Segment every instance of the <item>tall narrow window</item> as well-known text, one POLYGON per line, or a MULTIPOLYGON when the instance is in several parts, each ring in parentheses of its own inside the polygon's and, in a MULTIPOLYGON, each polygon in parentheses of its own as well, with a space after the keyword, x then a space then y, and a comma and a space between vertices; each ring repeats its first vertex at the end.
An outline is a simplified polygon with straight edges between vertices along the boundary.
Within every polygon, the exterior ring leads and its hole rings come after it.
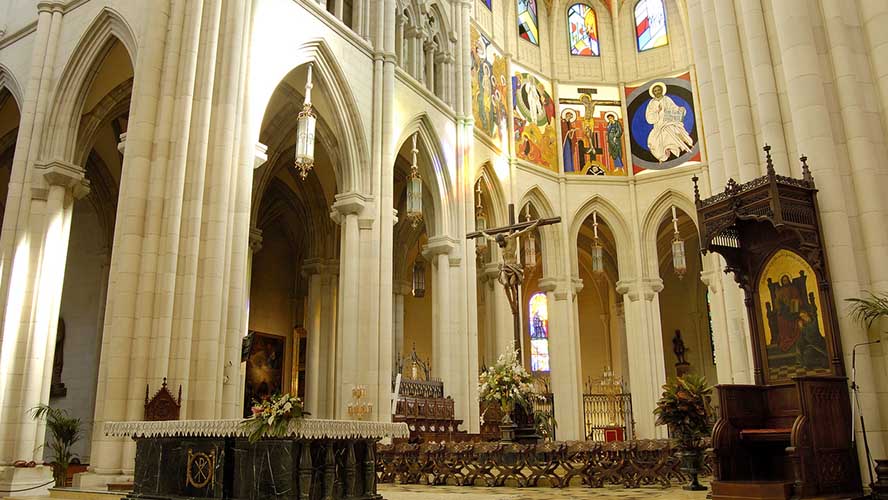
POLYGON ((668 41, 667 32, 665 6, 663 0, 639 0, 635 6, 634 12, 636 28, 637 46, 639 52, 667 45, 668 41))
POLYGON ((519 36, 536 45, 539 45, 538 19, 537 10, 537 0, 517 0, 518 24, 519 36))
POLYGON ((547 297, 545 293, 540 292, 532 295, 529 304, 529 321, 531 344, 531 368, 532 372, 550 372, 548 341, 548 316, 547 297))
POLYGON ((483 0, 483 2, 488 9, 491 10, 492 10, 492 0, 483 0))
POLYGON ((600 56, 596 14, 594 10, 586 4, 578 3, 571 6, 567 14, 568 22, 570 49, 571 55, 580 56, 600 56))

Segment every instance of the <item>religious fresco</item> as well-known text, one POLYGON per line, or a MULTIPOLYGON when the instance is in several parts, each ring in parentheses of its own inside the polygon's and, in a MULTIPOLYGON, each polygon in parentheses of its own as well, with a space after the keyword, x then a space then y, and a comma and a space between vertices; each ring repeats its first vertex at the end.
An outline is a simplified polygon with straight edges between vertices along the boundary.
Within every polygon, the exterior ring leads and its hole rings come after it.
POLYGON ((565 173, 584 175, 612 175, 623 176, 627 174, 626 166, 627 162, 624 152, 624 131, 619 88, 606 86, 588 87, 569 85, 559 85, 559 111, 562 136, 561 149, 565 173))
POLYGON ((483 34, 482 35, 473 24, 470 31, 471 45, 472 107, 475 127, 481 130, 499 143, 504 139, 508 117, 507 113, 509 85, 507 61, 483 34))
POLYGON ((249 352, 246 356, 246 368, 244 402, 244 408, 245 416, 249 416, 250 409, 254 401, 261 401, 273 395, 283 393, 284 373, 283 369, 285 353, 286 337, 256 332, 250 332, 249 352))
POLYGON ((662 170, 677 166, 690 161, 699 161, 701 157, 696 124, 692 86, 689 72, 676 77, 655 79, 637 87, 625 87, 627 107, 627 123, 629 131, 633 169, 637 172, 645 169, 662 170))
POLYGON ((519 158, 556 172, 559 171, 557 157, 555 119, 556 113, 555 104, 551 96, 551 85, 516 66, 512 82, 514 105, 514 121, 513 125, 516 153, 519 158))
POLYGON ((780 250, 770 258, 759 280, 758 293, 766 362, 768 383, 789 382, 794 376, 831 373, 829 366, 829 357, 816 275, 810 265, 800 255, 788 250, 780 250))

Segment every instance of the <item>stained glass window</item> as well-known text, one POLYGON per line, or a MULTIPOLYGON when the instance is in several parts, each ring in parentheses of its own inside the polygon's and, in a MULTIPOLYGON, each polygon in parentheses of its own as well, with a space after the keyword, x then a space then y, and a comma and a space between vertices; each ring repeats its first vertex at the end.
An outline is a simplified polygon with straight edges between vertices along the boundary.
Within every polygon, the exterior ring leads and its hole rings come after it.
POLYGON ((578 3, 571 6, 568 12, 569 38, 571 55, 580 56, 600 56, 596 15, 594 10, 586 4, 578 3))
POLYGON ((547 298, 546 294, 541 292, 532 295, 529 304, 529 312, 531 347, 531 368, 532 372, 550 372, 548 341, 548 317, 547 298))
POLYGON ((536 45, 539 45, 538 19, 537 12, 537 0, 517 0, 518 24, 519 36, 536 45))
POLYGON ((665 6, 662 0, 639 0, 635 6, 634 12, 636 28, 637 46, 639 52, 667 45, 668 41, 667 35, 666 16, 665 6))
POLYGON ((492 0, 482 0, 486 7, 490 10, 492 10, 492 0))

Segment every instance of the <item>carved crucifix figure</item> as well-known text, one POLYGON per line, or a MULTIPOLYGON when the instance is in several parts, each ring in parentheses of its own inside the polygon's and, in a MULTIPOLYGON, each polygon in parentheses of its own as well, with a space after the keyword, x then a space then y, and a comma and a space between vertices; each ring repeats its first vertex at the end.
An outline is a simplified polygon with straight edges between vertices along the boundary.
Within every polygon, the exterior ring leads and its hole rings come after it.
POLYGON ((503 287, 509 301, 513 316, 514 339, 516 347, 521 354, 520 301, 520 290, 524 280, 524 272, 518 257, 518 247, 521 237, 541 226, 561 223, 561 217, 548 218, 516 223, 514 205, 509 204, 509 225, 484 231, 473 232, 467 235, 467 239, 484 238, 496 242, 501 249, 503 261, 500 265, 500 272, 498 280, 503 287))

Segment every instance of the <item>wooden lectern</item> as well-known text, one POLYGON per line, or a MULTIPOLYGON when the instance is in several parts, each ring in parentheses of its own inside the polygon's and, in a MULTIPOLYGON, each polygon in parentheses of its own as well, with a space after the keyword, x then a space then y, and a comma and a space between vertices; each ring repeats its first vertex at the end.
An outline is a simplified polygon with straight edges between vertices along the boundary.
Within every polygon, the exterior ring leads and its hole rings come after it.
POLYGON ((803 179, 776 176, 767 145, 767 175, 741 185, 730 179, 724 192, 701 200, 695 176, 694 181, 702 253, 712 251, 721 255, 744 293, 754 359, 754 385, 717 385, 721 413, 711 435, 715 458, 712 500, 814 498, 819 497, 852 498, 861 492, 857 454, 852 443, 850 401, 841 352, 840 336, 823 246, 814 183, 804 156, 802 160, 803 179))

